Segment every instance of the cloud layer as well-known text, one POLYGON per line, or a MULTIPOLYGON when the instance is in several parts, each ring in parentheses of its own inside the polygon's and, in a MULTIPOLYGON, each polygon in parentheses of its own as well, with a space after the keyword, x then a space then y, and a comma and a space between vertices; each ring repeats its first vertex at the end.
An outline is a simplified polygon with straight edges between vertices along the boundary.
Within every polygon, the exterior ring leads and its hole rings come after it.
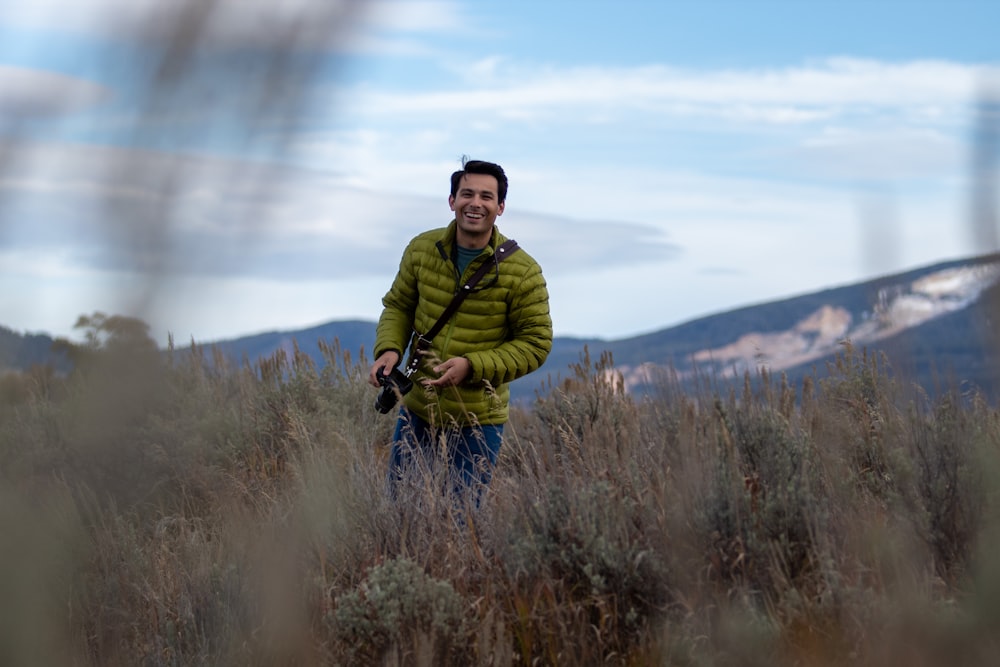
POLYGON ((421 230, 447 224, 447 178, 463 153, 502 162, 512 176, 511 196, 499 226, 541 261, 549 279, 559 333, 612 336, 659 327, 688 317, 976 251, 959 229, 967 202, 970 132, 977 96, 997 75, 994 66, 936 58, 807 57, 774 66, 682 66, 668 62, 563 64, 538 51, 500 50, 474 36, 494 27, 481 6, 452 2, 178 2, 101 0, 73 3, 23 2, 0 18, 2 31, 74 36, 63 49, 15 52, 0 46, 0 131, 4 132, 0 218, 0 308, 18 319, 0 324, 52 330, 70 324, 79 312, 128 306, 174 332, 210 338, 342 317, 375 317, 406 241, 421 230), (890 254, 862 250, 873 238, 893 247, 890 254))

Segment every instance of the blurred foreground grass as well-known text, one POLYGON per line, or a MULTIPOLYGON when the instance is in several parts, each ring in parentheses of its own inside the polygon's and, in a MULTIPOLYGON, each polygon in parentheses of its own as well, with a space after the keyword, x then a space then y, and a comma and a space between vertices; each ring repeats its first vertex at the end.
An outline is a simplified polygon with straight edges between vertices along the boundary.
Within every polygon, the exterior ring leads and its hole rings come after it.
POLYGON ((1000 521, 1000 414, 976 395, 949 394, 933 401, 892 379, 883 361, 846 346, 836 365, 797 388, 761 372, 740 391, 683 391, 665 377, 655 395, 637 400, 619 389, 611 358, 582 358, 565 381, 548 387, 529 408, 515 409, 488 501, 471 526, 458 528, 430 484, 394 507, 381 485, 393 419, 374 413, 366 361, 326 344, 322 370, 298 351, 235 368, 206 350, 164 355, 145 343, 141 323, 114 318, 81 320, 95 335, 77 349, 77 371, 65 379, 41 368, 0 382, 0 665, 52 665, 613 664, 626 665, 988 665, 1000 656, 1000 521))

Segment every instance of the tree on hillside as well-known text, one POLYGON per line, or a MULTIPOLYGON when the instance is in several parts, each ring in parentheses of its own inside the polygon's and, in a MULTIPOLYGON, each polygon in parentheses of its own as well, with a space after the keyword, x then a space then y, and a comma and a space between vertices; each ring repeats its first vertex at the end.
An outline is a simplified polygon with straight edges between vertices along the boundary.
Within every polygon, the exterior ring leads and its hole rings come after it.
POLYGON ((152 358, 158 354, 156 343, 149 335, 149 325, 138 318, 119 315, 110 315, 97 311, 90 315, 80 315, 72 328, 83 331, 84 343, 77 343, 65 338, 57 338, 53 343, 53 352, 64 353, 74 365, 74 370, 82 370, 90 366, 99 359, 111 357, 144 358, 152 358))

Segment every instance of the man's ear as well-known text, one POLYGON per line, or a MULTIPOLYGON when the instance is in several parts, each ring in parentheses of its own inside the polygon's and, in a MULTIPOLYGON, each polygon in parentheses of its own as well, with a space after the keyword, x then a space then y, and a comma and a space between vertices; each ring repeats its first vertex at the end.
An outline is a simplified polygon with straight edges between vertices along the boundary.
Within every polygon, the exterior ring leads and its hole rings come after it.
POLYGON ((501 202, 498 207, 498 211, 497 214, 498 216, 502 215, 504 210, 505 204, 505 202, 501 202))
POLYGON ((448 199, 449 205, 450 210, 454 211, 454 209, 455 197, 450 195, 449 195, 448 199))

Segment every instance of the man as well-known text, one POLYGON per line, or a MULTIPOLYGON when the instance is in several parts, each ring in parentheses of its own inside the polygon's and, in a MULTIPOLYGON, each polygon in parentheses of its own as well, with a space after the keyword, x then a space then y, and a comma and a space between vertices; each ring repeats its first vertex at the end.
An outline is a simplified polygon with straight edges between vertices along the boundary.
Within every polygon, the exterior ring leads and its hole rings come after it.
POLYGON ((396 426, 389 464, 390 492, 394 494, 407 473, 433 461, 438 443, 445 442, 452 492, 475 505, 491 478, 500 448, 503 429, 509 415, 509 382, 540 368, 552 347, 552 331, 547 288, 540 266, 525 250, 514 251, 498 262, 498 247, 507 240, 496 227, 496 220, 504 211, 508 180, 501 166, 489 162, 463 160, 463 168, 452 174, 449 206, 455 217, 447 227, 424 232, 412 239, 404 252, 397 275, 383 301, 384 309, 377 326, 370 383, 379 387, 379 376, 387 374, 400 363, 413 333, 424 334, 432 328, 463 283, 486 262, 491 268, 431 342, 413 376, 414 389, 405 394, 396 426))

